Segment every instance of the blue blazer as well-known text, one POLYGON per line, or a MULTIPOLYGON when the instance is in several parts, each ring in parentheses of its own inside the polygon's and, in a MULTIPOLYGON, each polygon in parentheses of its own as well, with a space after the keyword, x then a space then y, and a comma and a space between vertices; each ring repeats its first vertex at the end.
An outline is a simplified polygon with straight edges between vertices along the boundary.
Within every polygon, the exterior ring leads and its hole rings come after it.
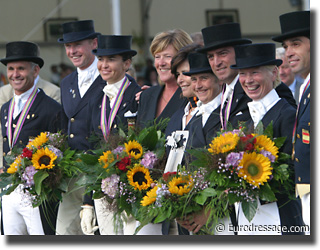
MULTIPOLYGON (((57 132, 61 128, 60 126, 61 122, 60 118, 61 114, 61 108, 60 104, 50 97, 45 94, 42 89, 38 89, 40 90, 37 95, 29 111, 24 123, 17 141, 16 146, 24 147, 28 142, 30 137, 34 137, 38 136, 42 132, 57 132)), ((47 235, 55 235, 56 220, 57 216, 58 208, 59 203, 55 202, 45 204, 45 206, 41 204, 39 208, 40 212, 40 215, 44 232, 47 235)), ((6 132, 7 126, 8 111, 10 102, 10 100, 1 107, 1 126, 3 138, 3 150, 4 154, 8 153, 10 149, 9 148, 8 140, 6 132)), ((18 120, 20 115, 19 114, 13 122, 14 127, 18 120)))
POLYGON ((294 159, 295 175, 296 173, 295 180, 296 184, 310 184, 310 132, 311 128, 310 119, 310 104, 311 106, 310 98, 311 94, 310 93, 310 86, 303 95, 300 101, 300 105, 297 116, 296 140, 294 146, 294 159))
MULTIPOLYGON (((265 115, 262 120, 264 127, 267 127, 273 120, 273 137, 286 137, 286 140, 284 144, 279 150, 286 153, 291 154, 292 150, 292 134, 296 111, 292 105, 288 103, 285 99, 282 99, 274 105, 265 115)), ((279 194, 277 194, 277 203, 279 211, 281 224, 282 226, 285 225, 289 228, 291 226, 303 226, 301 203, 298 199, 293 200, 289 200, 287 196, 279 194)), ((253 126, 253 122, 250 118, 249 126, 253 126)), ((293 168, 291 160, 289 163, 289 167, 293 168)), ((285 234, 297 234, 295 233, 282 233, 285 234)), ((294 188, 291 193, 294 194, 294 188)), ((292 180, 294 177, 292 175, 292 180)), ((260 203, 264 204, 263 202, 260 203)))
MULTIPOLYGON (((137 84, 133 78, 129 78, 131 83, 125 91, 123 97, 123 99, 120 106, 111 128, 111 133, 115 133, 118 129, 118 128, 122 128, 125 132, 128 131, 128 118, 123 116, 126 112, 131 111, 132 113, 136 113, 138 109, 138 104, 135 99, 135 95, 141 90, 140 86, 137 84)), ((104 93, 103 91, 100 91, 94 99, 89 102, 88 116, 90 119, 88 122, 88 131, 95 136, 97 136, 100 141, 103 137, 102 131, 100 126, 101 112, 101 106, 104 93)), ((107 115, 107 121, 109 116, 111 108, 110 107, 110 101, 107 96, 106 110, 105 111, 107 115)), ((90 148, 94 148, 95 141, 94 143, 90 143, 90 148)))
MULTIPOLYGON (((138 110, 137 124, 142 127, 142 128, 152 124, 156 116, 158 100, 165 86, 154 86, 144 91, 141 94, 139 103, 138 110)), ((181 107, 185 107, 188 101, 186 98, 182 97, 182 92, 180 86, 174 94, 162 112, 156 120, 158 121, 161 119, 169 118, 181 107)))
POLYGON ((99 75, 95 80, 82 98, 80 96, 78 86, 78 74, 76 70, 63 79, 60 84, 61 92, 62 116, 62 126, 63 130, 68 136, 68 143, 72 149, 85 150, 89 150, 89 133, 87 125, 90 118, 88 115, 89 101, 97 97, 102 90, 105 85, 105 81, 99 75))

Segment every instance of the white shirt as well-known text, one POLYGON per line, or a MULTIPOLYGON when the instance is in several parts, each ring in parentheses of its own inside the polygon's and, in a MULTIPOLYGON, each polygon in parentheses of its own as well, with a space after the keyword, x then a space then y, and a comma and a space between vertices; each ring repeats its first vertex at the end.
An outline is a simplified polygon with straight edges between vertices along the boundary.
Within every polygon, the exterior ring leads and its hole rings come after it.
POLYGON ((98 60, 95 56, 95 59, 93 63, 87 68, 83 70, 82 70, 79 68, 77 68, 78 76, 78 85, 79 91, 81 98, 83 97, 94 81, 97 77, 98 77, 99 73, 97 66, 98 60))
POLYGON ((196 116, 202 115, 202 127, 204 127, 210 115, 221 103, 221 92, 220 94, 216 96, 213 100, 205 104, 204 104, 199 100, 197 103, 197 108, 196 110, 198 111, 196 115, 198 115, 196 116))
POLYGON ((251 117, 254 122, 254 127, 256 127, 259 122, 264 116, 280 99, 277 93, 273 88, 268 94, 261 99, 257 101, 254 101, 247 103, 251 117))
MULTIPOLYGON (((184 110, 184 114, 182 118, 182 130, 184 130, 186 126, 186 119, 189 114, 190 110, 190 103, 189 101, 184 110)), ((191 114, 193 118, 194 114, 199 110, 196 108, 192 110, 191 113, 191 114)))
POLYGON ((103 87, 103 92, 107 95, 110 101, 110 107, 112 108, 114 103, 116 99, 115 97, 116 97, 125 78, 125 77, 119 81, 113 84, 108 84, 108 82, 104 88, 103 87))
POLYGON ((299 102, 301 100, 302 94, 305 87, 310 79, 310 73, 309 73, 304 82, 300 87, 299 98, 299 102))
POLYGON ((227 97, 229 100, 232 95, 234 90, 234 88, 239 78, 239 73, 230 84, 226 84, 226 88, 224 93, 223 96, 223 100, 221 102, 223 106, 225 104, 227 97))
POLYGON ((34 86, 25 92, 19 95, 16 95, 14 92, 14 98, 15 104, 14 108, 13 119, 14 119, 20 114, 23 109, 24 106, 28 100, 29 96, 31 95, 39 79, 39 74, 34 81, 34 86))

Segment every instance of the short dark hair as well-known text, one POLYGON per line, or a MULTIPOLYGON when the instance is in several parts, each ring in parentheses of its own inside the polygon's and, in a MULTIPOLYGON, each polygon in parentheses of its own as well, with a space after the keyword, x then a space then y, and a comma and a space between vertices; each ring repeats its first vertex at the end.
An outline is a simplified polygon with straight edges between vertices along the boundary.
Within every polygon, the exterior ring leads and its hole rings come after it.
POLYGON ((176 76, 178 66, 182 64, 185 60, 188 60, 188 55, 191 53, 196 52, 196 49, 201 48, 202 46, 198 44, 194 43, 192 44, 191 44, 181 48, 173 58, 171 62, 171 73, 176 76))

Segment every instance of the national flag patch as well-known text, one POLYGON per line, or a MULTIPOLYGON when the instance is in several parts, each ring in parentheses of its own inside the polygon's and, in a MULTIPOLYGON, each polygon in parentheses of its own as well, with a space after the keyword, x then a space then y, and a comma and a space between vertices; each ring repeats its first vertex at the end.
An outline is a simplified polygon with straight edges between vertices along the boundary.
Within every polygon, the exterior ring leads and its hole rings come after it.
POLYGON ((308 130, 302 129, 302 142, 306 144, 309 144, 310 142, 310 132, 308 130))

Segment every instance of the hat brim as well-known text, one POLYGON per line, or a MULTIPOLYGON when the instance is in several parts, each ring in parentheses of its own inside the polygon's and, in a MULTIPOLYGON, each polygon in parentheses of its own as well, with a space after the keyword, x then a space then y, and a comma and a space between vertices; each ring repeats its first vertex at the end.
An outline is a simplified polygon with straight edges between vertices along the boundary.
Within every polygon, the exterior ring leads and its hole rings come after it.
POLYGON ((280 59, 276 59, 272 60, 259 63, 254 63, 250 62, 246 64, 246 63, 241 64, 237 65, 231 65, 230 68, 235 69, 240 69, 251 68, 263 66, 272 65, 280 66, 281 65, 283 61, 280 59))
POLYGON ((212 67, 207 67, 209 68, 205 68, 195 69, 188 72, 183 72, 183 75, 190 76, 195 74, 206 73, 212 73, 213 75, 213 72, 211 68, 212 67))
POLYGON ((241 38, 242 39, 238 39, 226 40, 216 43, 209 44, 203 47, 196 50, 196 51, 200 53, 204 53, 211 50, 217 49, 223 47, 239 45, 246 44, 250 44, 253 42, 249 39, 241 38))
POLYGON ((109 56, 113 55, 128 54, 131 56, 135 56, 137 53, 137 51, 133 50, 129 50, 113 49, 98 49, 100 48, 92 50, 92 53, 97 56, 109 56))
POLYGON ((296 30, 282 34, 282 35, 272 37, 272 40, 278 42, 282 42, 287 39, 290 38, 300 36, 305 36, 310 37, 310 28, 306 29, 304 29, 296 30))
POLYGON ((25 57, 27 56, 23 57, 13 56, 12 57, 4 58, 0 60, 2 64, 5 64, 3 65, 7 66, 7 63, 17 61, 28 61, 33 62, 39 65, 39 66, 41 69, 44 64, 44 62, 42 58, 38 57, 25 57))
POLYGON ((72 38, 64 40, 63 38, 59 38, 57 41, 60 43, 68 43, 80 41, 88 39, 92 39, 98 37, 96 36, 101 35, 101 33, 96 32, 85 36, 77 37, 72 38))

